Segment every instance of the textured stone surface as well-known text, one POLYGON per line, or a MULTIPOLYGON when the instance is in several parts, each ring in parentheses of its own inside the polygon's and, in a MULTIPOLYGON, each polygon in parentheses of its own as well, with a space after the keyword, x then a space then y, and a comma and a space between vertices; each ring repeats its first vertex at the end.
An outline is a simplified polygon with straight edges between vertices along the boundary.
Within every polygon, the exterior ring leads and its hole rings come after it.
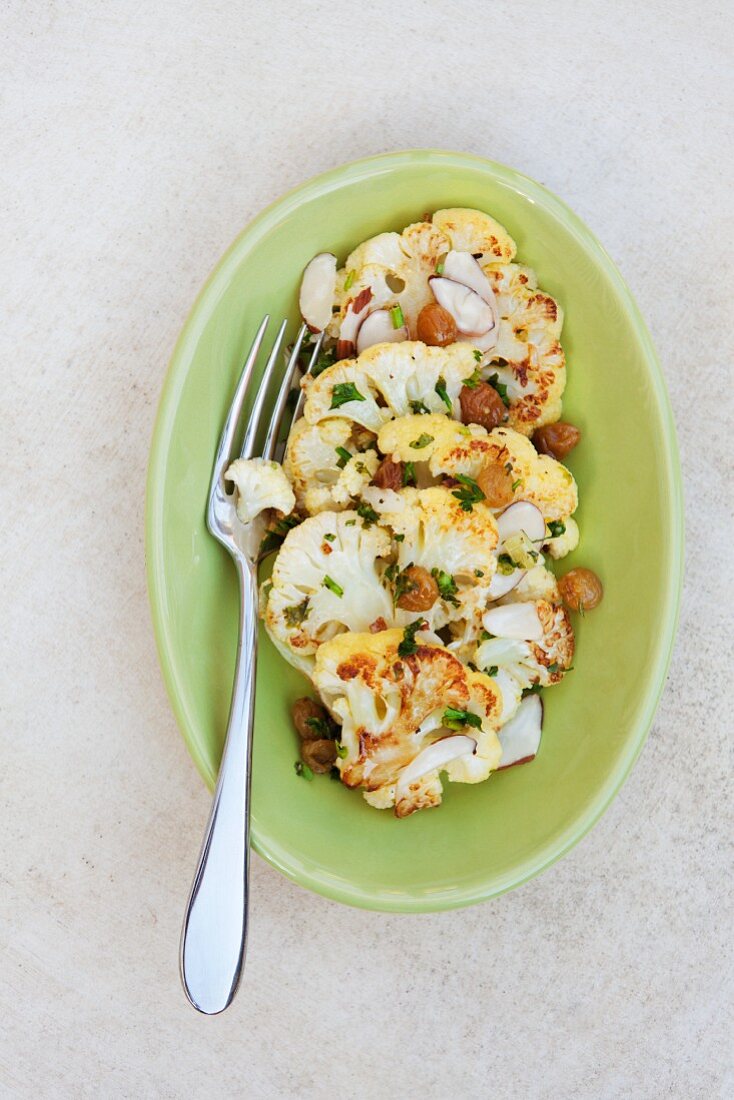
POLYGON ((37 3, 8 0, 2 11, 3 244, 2 327, 0 711, 3 735, 0 1094, 27 1097, 311 1097, 692 1098, 732 1095, 726 1041, 731 1019, 731 804, 732 379, 731 26, 724 3, 478 3, 337 5, 320 2, 37 3), (353 912, 300 890, 255 858, 248 978, 232 1012, 213 1021, 197 1017, 185 1004, 175 971, 179 921, 209 799, 175 729, 158 671, 148 617, 143 566, 142 513, 147 450, 166 360, 203 276, 247 219, 286 188, 331 165, 373 152, 425 144, 495 156, 550 185, 589 223, 622 268, 652 329, 672 394, 686 475, 688 537, 686 589, 670 679, 649 741, 622 793, 587 839, 552 870, 510 895, 468 911, 421 918, 353 912))

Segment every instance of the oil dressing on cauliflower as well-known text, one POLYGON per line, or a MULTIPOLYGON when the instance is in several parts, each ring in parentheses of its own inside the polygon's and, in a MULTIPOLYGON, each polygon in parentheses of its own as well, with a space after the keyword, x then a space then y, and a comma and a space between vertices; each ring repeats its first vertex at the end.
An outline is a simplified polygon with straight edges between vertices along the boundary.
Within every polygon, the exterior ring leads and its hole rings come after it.
POLYGON ((575 551, 579 543, 577 483, 564 462, 581 432, 560 420, 567 368, 561 342, 562 308, 538 286, 536 272, 516 260, 516 244, 506 229, 486 212, 458 208, 438 210, 400 232, 381 233, 358 245, 343 262, 323 252, 306 269, 299 302, 310 331, 325 333, 317 370, 303 380, 304 414, 291 428, 283 466, 256 460, 234 462, 227 475, 236 485, 238 514, 244 523, 266 525, 281 543, 259 601, 266 631, 284 658, 308 677, 318 697, 297 700, 293 719, 302 744, 298 775, 329 771, 377 809, 391 809, 398 818, 441 804, 444 782, 480 783, 496 771, 531 760, 540 748, 543 707, 538 693, 559 683, 573 664, 575 641, 570 611, 586 612, 601 600, 601 582, 589 569, 573 568, 557 580, 549 565, 575 551))

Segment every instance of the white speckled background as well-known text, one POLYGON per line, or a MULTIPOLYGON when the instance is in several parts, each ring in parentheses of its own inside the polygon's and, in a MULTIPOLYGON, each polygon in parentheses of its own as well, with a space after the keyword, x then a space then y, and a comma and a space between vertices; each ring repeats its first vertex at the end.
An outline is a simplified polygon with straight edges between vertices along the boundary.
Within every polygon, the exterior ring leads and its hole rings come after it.
POLYGON ((728 1050, 731 1009, 732 493, 732 20, 724 1, 494 2, 253 3, 204 0, 45 3, 11 0, 2 5, 2 189, 1 464, 0 711, 3 735, 0 938, 0 1095, 25 1097, 470 1098, 713 1098, 734 1094, 728 1050), (386 916, 349 910, 302 891, 255 858, 249 960, 243 990, 229 1015, 203 1020, 184 1004, 176 967, 179 921, 209 800, 176 730, 158 671, 148 614, 143 565, 143 492, 148 445, 166 362, 194 295, 214 262, 246 220, 285 189, 330 166, 370 153, 425 144, 489 155, 535 176, 564 198, 604 241, 638 298, 659 349, 678 421, 686 487, 688 547, 680 630, 668 685, 649 741, 621 795, 593 832, 564 861, 516 892, 471 910, 425 917, 386 916))

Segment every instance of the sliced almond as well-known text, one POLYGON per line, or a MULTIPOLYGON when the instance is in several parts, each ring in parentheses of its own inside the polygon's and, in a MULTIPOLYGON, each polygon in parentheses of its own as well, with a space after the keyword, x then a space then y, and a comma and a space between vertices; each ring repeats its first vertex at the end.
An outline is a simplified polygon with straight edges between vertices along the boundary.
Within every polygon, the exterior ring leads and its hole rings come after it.
POLYGON ((400 342, 408 339, 408 329, 403 325, 398 328, 394 327, 389 309, 376 310, 368 314, 360 326, 357 337, 357 354, 361 354, 367 348, 380 343, 391 342, 400 342))
POLYGON ((525 501, 517 501, 504 510, 497 518, 498 535, 500 545, 512 536, 523 532, 532 543, 540 544, 546 540, 546 526, 542 512, 532 503, 525 501))
POLYGON ((501 638, 508 638, 527 641, 540 641, 543 637, 543 628, 534 603, 514 603, 492 608, 484 613, 482 620, 484 628, 491 634, 501 638))
POLYGON ((526 697, 520 704, 513 718, 500 730, 498 735, 502 748, 502 754, 498 770, 530 761, 536 756, 541 741, 543 718, 543 705, 539 695, 533 694, 526 697))
POLYGON ((459 331, 464 335, 475 336, 484 336, 495 327, 495 319, 491 306, 473 289, 443 276, 432 276, 429 280, 431 288, 438 303, 452 315, 459 331))
POLYGON ((476 751, 477 741, 468 735, 459 734, 454 736, 446 737, 434 742, 425 748, 407 765, 400 772, 397 785, 397 800, 404 796, 410 785, 427 773, 438 770, 454 759, 467 754, 472 754, 476 751))
POLYGON ((312 332, 322 332, 333 318, 332 309, 335 297, 337 273, 337 259, 332 253, 319 253, 309 262, 304 270, 299 295, 299 306, 302 317, 312 332))

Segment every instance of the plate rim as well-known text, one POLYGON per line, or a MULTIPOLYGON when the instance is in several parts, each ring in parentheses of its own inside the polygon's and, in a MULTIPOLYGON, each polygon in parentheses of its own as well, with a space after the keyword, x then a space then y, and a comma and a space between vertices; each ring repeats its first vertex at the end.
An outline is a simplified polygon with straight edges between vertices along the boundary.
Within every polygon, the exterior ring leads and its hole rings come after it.
POLYGON ((171 433, 181 390, 188 374, 182 365, 189 360, 205 324, 204 315, 217 302, 219 285, 225 284, 244 244, 249 247, 292 208, 330 185, 400 167, 442 163, 453 169, 477 168, 523 195, 541 202, 545 209, 558 218, 607 275, 634 330, 647 365, 652 394, 664 429, 662 453, 665 482, 660 483, 666 502, 668 558, 665 563, 667 579, 664 601, 665 613, 651 665, 652 670, 627 748, 585 811, 558 837, 540 848, 500 881, 450 888, 429 894, 422 890, 398 894, 369 890, 341 879, 333 880, 312 866, 304 866, 270 838, 261 837, 253 820, 250 846, 290 880, 335 901, 366 909, 389 912, 436 912, 481 903, 523 884, 555 863, 580 842, 608 808, 628 776, 647 739, 664 687, 676 640, 682 588, 684 552, 683 497, 680 458, 672 406, 659 359, 643 316, 621 273, 597 237, 564 201, 542 184, 514 168, 477 155, 438 149, 422 148, 390 152, 351 161, 310 178, 276 198, 242 228, 210 272, 193 303, 176 342, 163 381, 152 432, 145 491, 145 562, 148 594, 159 665, 176 721, 189 754, 210 790, 216 779, 191 735, 195 720, 184 704, 178 685, 165 611, 163 544, 163 485, 171 433))

